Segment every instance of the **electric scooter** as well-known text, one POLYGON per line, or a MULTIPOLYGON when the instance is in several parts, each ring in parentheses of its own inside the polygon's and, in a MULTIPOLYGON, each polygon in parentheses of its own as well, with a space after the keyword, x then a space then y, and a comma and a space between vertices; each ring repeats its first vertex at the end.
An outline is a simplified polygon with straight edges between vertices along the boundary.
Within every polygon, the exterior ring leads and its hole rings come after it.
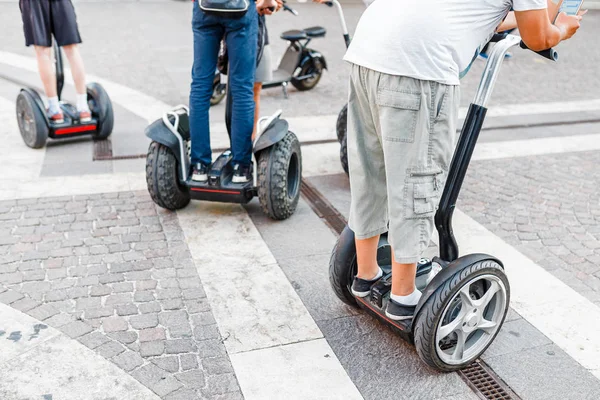
MULTIPOLYGON (((359 307, 374 315, 404 338, 413 342, 421 359, 432 368, 445 372, 458 370, 468 366, 489 348, 503 324, 509 308, 510 296, 510 286, 501 261, 496 257, 485 254, 471 254, 460 257, 457 243, 452 231, 452 217, 456 202, 487 112, 487 106, 506 53, 510 48, 520 44, 526 49, 519 36, 508 35, 494 47, 488 60, 474 101, 469 109, 450 168, 448 177, 435 218, 435 223, 439 236, 440 256, 418 263, 417 288, 423 292, 412 320, 394 321, 385 316, 385 310, 391 293, 391 271, 392 255, 387 235, 381 235, 377 255, 379 265, 385 272, 383 277, 372 285, 369 297, 361 298, 354 297, 351 291, 352 282, 357 273, 356 251, 354 234, 347 226, 340 236, 332 254, 329 271, 331 285, 336 295, 347 304, 359 307)), ((555 62, 558 58, 558 54, 552 49, 537 53, 555 62)))
MULTIPOLYGON (((114 123, 114 115, 111 100, 102 86, 98 83, 89 83, 87 87, 88 104, 92 115, 91 121, 87 122, 80 121, 78 112, 75 106, 65 101, 59 102, 64 115, 64 122, 58 123, 51 121, 47 114, 46 108, 40 94, 34 88, 22 88, 17 98, 16 107, 17 120, 22 138, 28 147, 37 149, 43 147, 49 137, 53 139, 61 139, 84 135, 90 135, 97 140, 103 140, 108 138, 112 132, 114 123)), ((62 53, 60 48, 54 40, 53 47, 54 51, 57 88, 57 93, 60 101, 64 82, 64 73, 62 53)))
MULTIPOLYGON (((281 118, 281 109, 270 117, 264 117, 258 120, 258 131, 253 144, 253 180, 247 183, 233 183, 233 156, 230 150, 224 151, 214 162, 210 168, 207 182, 198 182, 191 180, 190 160, 191 142, 188 107, 180 105, 146 128, 146 136, 152 140, 149 146, 146 163, 146 175, 148 191, 156 204, 165 209, 176 210, 186 207, 192 199, 209 201, 245 204, 258 197, 262 209, 271 219, 280 220, 288 218, 295 212, 299 200, 302 170, 302 158, 299 140, 293 132, 289 131, 288 122, 281 118)), ((226 126, 231 137, 231 111, 232 97, 228 94, 226 109, 226 126)))

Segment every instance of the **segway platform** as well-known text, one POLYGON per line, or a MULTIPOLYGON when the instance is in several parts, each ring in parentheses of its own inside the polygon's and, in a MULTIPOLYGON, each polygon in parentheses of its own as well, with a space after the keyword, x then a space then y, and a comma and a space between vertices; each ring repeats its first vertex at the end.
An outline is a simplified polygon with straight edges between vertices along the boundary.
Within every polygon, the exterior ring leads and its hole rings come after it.
POLYGON ((194 181, 189 178, 187 182, 190 192, 191 199, 200 200, 221 202, 245 204, 257 195, 257 190, 252 181, 240 184, 232 182, 233 172, 232 161, 233 157, 230 151, 226 151, 218 157, 212 165, 208 175, 208 181, 203 183, 194 181))
POLYGON ((98 119, 93 117, 90 122, 81 122, 79 119, 79 114, 74 106, 68 103, 62 103, 61 107, 64 117, 64 122, 59 124, 50 122, 49 125, 48 137, 55 139, 60 138, 72 137, 84 135, 92 133, 96 131, 98 126, 98 119))

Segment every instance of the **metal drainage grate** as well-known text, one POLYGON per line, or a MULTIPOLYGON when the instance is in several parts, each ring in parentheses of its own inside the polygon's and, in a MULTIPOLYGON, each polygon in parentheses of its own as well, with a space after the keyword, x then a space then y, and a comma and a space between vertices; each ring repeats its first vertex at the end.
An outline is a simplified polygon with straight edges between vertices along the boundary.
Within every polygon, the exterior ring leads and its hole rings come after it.
POLYGON ((475 393, 479 395, 480 398, 487 400, 519 400, 519 397, 509 388, 507 384, 503 382, 501 378, 494 373, 483 361, 477 360, 468 367, 462 370, 458 371, 459 375, 475 393))
POLYGON ((302 182, 301 192, 305 199, 316 214, 320 218, 338 235, 342 232, 346 225, 346 220, 324 196, 313 186, 307 181, 303 179, 302 182))
MULTIPOLYGON (((477 360, 468 367, 458 372, 459 375, 475 393, 483 400, 521 400, 508 386, 502 379, 498 376, 481 360, 477 360)), ((313 186, 307 180, 302 180, 302 194, 313 210, 333 231, 339 235, 343 230, 346 225, 346 220, 328 200, 313 186)))
POLYGON ((112 146, 112 142, 108 139, 106 140, 100 140, 94 141, 93 161, 102 161, 121 160, 134 159, 145 158, 146 154, 133 155, 113 156, 112 146))

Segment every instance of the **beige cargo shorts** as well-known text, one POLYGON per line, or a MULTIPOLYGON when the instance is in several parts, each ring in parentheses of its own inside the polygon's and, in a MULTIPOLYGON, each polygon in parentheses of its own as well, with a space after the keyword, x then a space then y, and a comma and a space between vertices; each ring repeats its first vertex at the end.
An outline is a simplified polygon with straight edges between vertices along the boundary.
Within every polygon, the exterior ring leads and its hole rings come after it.
POLYGON ((351 207, 349 225, 358 239, 370 238, 388 231, 396 262, 410 264, 418 261, 429 244, 434 230, 434 216, 438 206, 454 151, 460 94, 459 87, 405 77, 384 74, 353 64, 351 75, 348 114, 348 155, 351 192, 351 207))

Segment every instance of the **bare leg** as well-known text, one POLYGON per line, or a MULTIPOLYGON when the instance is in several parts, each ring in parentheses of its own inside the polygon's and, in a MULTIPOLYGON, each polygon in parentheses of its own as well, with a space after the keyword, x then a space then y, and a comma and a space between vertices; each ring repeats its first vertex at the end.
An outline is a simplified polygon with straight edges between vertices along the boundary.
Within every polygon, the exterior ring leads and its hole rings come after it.
POLYGON ((69 63, 72 73, 73 81, 74 81, 77 94, 83 94, 87 93, 86 86, 85 71, 84 64, 79 51, 77 45, 69 45, 63 47, 63 48, 68 59, 69 63))
POLYGON ((396 262, 394 257, 392 264, 392 294, 398 296, 407 296, 413 293, 415 289, 415 285, 417 264, 401 264, 396 262))
POLYGON ((56 79, 56 75, 55 75, 53 59, 51 55, 51 47, 34 46, 38 64, 38 68, 47 98, 52 98, 57 96, 56 79))
POLYGON ((255 138, 257 133, 257 123, 260 117, 260 96, 262 88, 262 83, 258 82, 257 82, 255 83, 254 84, 254 91, 255 111, 254 124, 254 128, 252 136, 252 137, 253 142, 255 138))
POLYGON ((371 280, 376 277, 379 271, 379 267, 377 263, 377 251, 379 240, 379 235, 374 237, 366 239, 355 239, 357 253, 358 271, 357 277, 364 280, 371 280))

